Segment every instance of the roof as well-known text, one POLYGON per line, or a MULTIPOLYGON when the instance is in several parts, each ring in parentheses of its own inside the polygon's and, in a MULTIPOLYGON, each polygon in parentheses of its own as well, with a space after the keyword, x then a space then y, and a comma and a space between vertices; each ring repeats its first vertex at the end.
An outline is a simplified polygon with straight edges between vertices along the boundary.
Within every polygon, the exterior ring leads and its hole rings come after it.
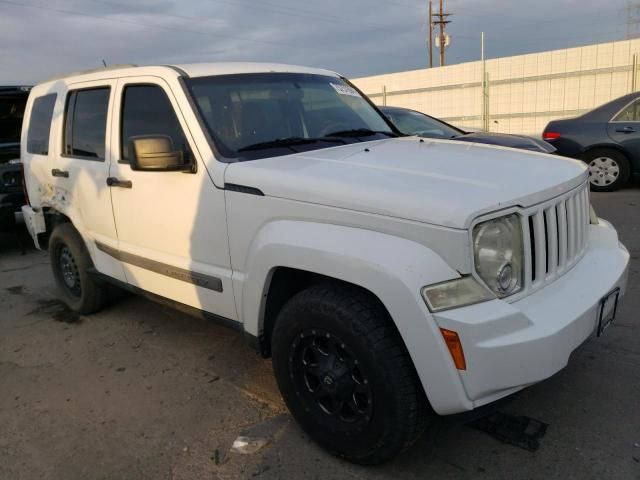
POLYGON ((41 84, 59 80, 69 79, 73 77, 74 81, 79 80, 93 80, 105 78, 115 71, 119 71, 123 75, 129 75, 139 73, 141 75, 157 73, 158 69, 169 68, 176 70, 190 77, 198 77, 233 74, 278 72, 289 73, 305 73, 323 75, 337 76, 336 72, 314 68, 281 64, 241 62, 223 62, 219 63, 200 63, 177 65, 156 65, 140 66, 127 64, 123 65, 115 65, 65 74, 44 80, 41 84))
POLYGON ((190 77, 197 77, 219 75, 249 73, 265 73, 272 72, 295 73, 304 73, 324 75, 337 76, 336 73, 328 70, 298 66, 284 64, 266 63, 238 62, 226 62, 224 63, 201 63, 178 65, 172 65, 183 71, 190 77))
POLYGON ((591 110, 582 115, 583 118, 588 118, 594 120, 601 120, 608 121, 630 102, 640 97, 640 92, 636 91, 614 99, 591 110))

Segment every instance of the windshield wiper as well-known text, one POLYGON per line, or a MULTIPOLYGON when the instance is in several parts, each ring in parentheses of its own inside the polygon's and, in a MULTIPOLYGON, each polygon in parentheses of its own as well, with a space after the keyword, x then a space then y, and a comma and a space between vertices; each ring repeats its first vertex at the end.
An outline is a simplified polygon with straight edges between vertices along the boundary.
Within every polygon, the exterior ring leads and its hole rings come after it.
POLYGON ((320 138, 287 137, 289 138, 281 138, 249 145, 241 148, 236 151, 240 152, 274 148, 287 147, 323 142, 336 142, 345 143, 344 141, 338 138, 333 139, 324 137, 320 138))
POLYGON ((398 135, 393 132, 389 131, 375 131, 370 129, 364 128, 355 129, 345 130, 338 131, 327 134, 324 138, 329 137, 363 137, 372 136, 378 134, 382 134, 391 137, 398 137, 398 135))

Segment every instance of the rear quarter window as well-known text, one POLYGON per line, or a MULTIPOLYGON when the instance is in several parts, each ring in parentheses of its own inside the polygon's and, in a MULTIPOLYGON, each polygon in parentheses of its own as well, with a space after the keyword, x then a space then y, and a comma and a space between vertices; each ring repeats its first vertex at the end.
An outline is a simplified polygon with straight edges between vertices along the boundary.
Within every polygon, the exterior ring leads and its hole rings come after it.
POLYGON ((57 94, 48 94, 35 99, 32 107, 27 137, 27 152, 32 154, 43 155, 48 155, 49 142, 52 118, 55 104, 57 98, 57 94))

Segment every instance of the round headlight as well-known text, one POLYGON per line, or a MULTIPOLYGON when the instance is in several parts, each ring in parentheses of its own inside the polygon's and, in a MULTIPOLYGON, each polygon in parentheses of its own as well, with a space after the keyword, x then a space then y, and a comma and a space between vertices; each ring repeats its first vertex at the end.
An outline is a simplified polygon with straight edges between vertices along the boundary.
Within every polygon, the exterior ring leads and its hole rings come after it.
POLYGON ((518 214, 514 214, 480 223, 474 228, 473 235, 474 256, 476 272, 489 288, 499 297, 505 297, 516 293, 522 289, 523 279, 523 249, 522 228, 518 214))

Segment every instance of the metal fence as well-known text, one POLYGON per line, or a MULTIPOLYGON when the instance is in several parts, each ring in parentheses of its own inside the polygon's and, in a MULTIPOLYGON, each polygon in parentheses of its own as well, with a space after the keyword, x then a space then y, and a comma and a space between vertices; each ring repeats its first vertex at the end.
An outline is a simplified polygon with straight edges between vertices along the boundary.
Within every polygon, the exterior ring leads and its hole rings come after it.
POLYGON ((485 66, 488 79, 484 96, 482 77, 483 66, 481 61, 436 68, 395 73, 354 79, 354 83, 378 104, 404 107, 422 111, 464 128, 485 129, 498 132, 540 135, 545 125, 551 120, 579 115, 610 100, 639 89, 638 64, 640 60, 640 38, 561 50, 487 60, 485 66))

